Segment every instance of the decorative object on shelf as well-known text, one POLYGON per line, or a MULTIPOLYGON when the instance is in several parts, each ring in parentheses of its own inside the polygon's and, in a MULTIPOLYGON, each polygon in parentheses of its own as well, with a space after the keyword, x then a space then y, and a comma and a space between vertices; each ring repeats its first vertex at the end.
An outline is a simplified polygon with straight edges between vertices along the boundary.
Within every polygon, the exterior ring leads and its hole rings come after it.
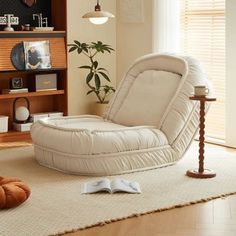
POLYGON ((47 113, 38 113, 30 114, 30 121, 34 123, 39 120, 42 119, 50 117, 51 118, 58 118, 63 116, 63 112, 51 112, 47 113))
POLYGON ((25 70, 25 60, 24 47, 23 43, 19 43, 17 44, 12 48, 11 55, 11 61, 14 67, 18 70, 25 70))
POLYGON ((22 1, 26 6, 31 7, 36 4, 36 0, 22 0, 22 1))
POLYGON ((10 81, 10 88, 13 89, 19 89, 23 88, 23 81, 21 77, 13 77, 15 78, 11 78, 10 81))
POLYGON ((29 122, 27 123, 18 124, 20 123, 13 123, 14 130, 21 132, 25 132, 30 131, 31 127, 33 123, 31 122, 29 122))
POLYGON ((49 112, 48 115, 48 117, 54 118, 63 117, 63 112, 49 112))
POLYGON ((95 7, 95 11, 86 13, 86 14, 81 17, 84 18, 88 18, 91 23, 98 25, 103 24, 107 22, 109 18, 114 18, 115 16, 109 12, 106 11, 102 11, 101 9, 101 5, 99 4, 99 0, 97 0, 97 5, 95 7))
POLYGON ((0 176, 0 209, 7 209, 12 208, 18 206, 28 199, 28 196, 29 198, 31 192, 29 187, 23 182, 19 179, 14 177, 4 177, 0 176))
POLYGON ((35 27, 34 26, 33 31, 53 31, 54 29, 54 27, 35 27))
POLYGON ((23 31, 30 31, 31 29, 30 24, 23 24, 25 25, 21 25, 22 32, 23 31))
POLYGON ((0 114, 0 133, 4 133, 8 132, 8 116, 1 116, 0 114))
POLYGON ((80 43, 79 41, 75 40, 74 39, 74 44, 69 44, 68 46, 70 47, 69 52, 71 52, 75 51, 79 54, 82 54, 81 53, 85 55, 89 58, 91 64, 89 65, 80 66, 79 68, 88 70, 88 73, 86 79, 86 83, 90 89, 87 93, 87 95, 93 93, 95 94, 100 104, 101 103, 106 103, 108 95, 114 92, 115 92, 115 88, 105 84, 104 86, 101 82, 101 79, 105 79, 106 81, 110 83, 111 82, 109 76, 108 72, 105 68, 99 67, 99 64, 97 60, 95 60, 95 56, 100 53, 104 54, 106 52, 110 53, 115 50, 109 45, 105 44, 104 45, 101 41, 95 42, 91 42, 90 44, 84 43, 80 43))
POLYGON ((14 31, 14 28, 10 26, 13 25, 18 25, 19 23, 19 17, 16 17, 12 14, 4 14, 4 16, 0 17, 0 25, 7 25, 4 29, 4 31, 14 31))
POLYGON ((42 91, 57 90, 57 74, 55 73, 51 73, 53 74, 36 74, 34 78, 30 81, 31 83, 31 87, 30 85, 31 91, 42 91))
POLYGON ((46 41, 41 41, 23 42, 24 48, 25 62, 25 66, 26 70, 45 69, 50 69, 51 67, 50 45, 50 44, 48 40, 44 40, 46 41))
POLYGON ((46 17, 44 17, 43 18, 42 13, 38 13, 40 14, 33 14, 33 20, 35 21, 37 18, 38 22, 38 26, 39 28, 43 28, 44 26, 47 27, 48 27, 48 18, 46 17))
POLYGON ((30 114, 29 116, 30 112, 29 113, 30 109, 30 104, 28 99, 24 97, 18 97, 20 98, 16 98, 13 103, 13 122, 16 123, 22 124, 23 123, 27 123, 29 120, 30 114), (27 107, 23 106, 16 107, 17 103, 17 101, 21 100, 23 99, 26 103, 27 107))
MULTIPOLYGON (((204 168, 204 140, 205 140, 204 136, 205 132, 204 133, 205 123, 205 103, 207 102, 211 102, 216 101, 216 98, 211 98, 207 97, 204 95, 200 95, 196 96, 190 97, 190 100, 200 101, 200 116, 199 121, 200 119, 199 130, 199 167, 198 169, 188 170, 186 174, 187 176, 195 178, 212 178, 216 176, 216 174, 213 170, 204 168)), ((206 91, 206 87, 205 86, 205 90, 201 90, 201 92, 206 91)), ((207 93, 209 93, 209 88, 208 91, 207 93)))
POLYGON ((36 113, 34 114, 30 114, 30 121, 34 123, 38 121, 39 120, 43 119, 48 118, 48 113, 36 113))

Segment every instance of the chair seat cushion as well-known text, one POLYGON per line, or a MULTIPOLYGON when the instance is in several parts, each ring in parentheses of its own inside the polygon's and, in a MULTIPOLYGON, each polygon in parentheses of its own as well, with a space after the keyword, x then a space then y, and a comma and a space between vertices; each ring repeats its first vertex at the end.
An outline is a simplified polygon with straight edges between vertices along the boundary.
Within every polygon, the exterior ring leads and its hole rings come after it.
MULTIPOLYGON (((96 169, 95 166, 101 166, 94 172, 97 174, 108 174, 120 173, 119 171, 131 171, 137 167, 134 166, 139 166, 139 168, 145 168, 152 165, 156 166, 158 162, 153 152, 157 150, 163 154, 162 149, 171 149, 165 136, 162 132, 154 127, 148 126, 141 126, 129 127, 109 122, 100 117, 94 116, 79 116, 75 117, 67 117, 41 120, 33 125, 31 130, 31 134, 34 141, 36 158, 42 165, 68 172, 79 174, 93 174, 91 169, 96 169), (149 151, 152 152, 146 161, 140 158, 144 152, 147 157, 149 151), (132 154, 137 157, 132 161, 132 157, 129 158, 127 154, 132 154), (150 163, 150 157, 156 163, 150 163), (109 164, 108 159, 112 160, 113 164, 109 164), (116 165, 120 169, 117 173, 116 165), (137 162, 133 166, 132 162, 137 162), (75 166, 79 167, 76 170, 75 166)), ((161 157, 161 164, 166 164, 165 158, 161 157)))
POLYGON ((67 117, 56 119, 47 119, 39 122, 34 125, 32 131, 33 138, 36 145, 42 146, 62 152, 70 154, 90 155, 101 154, 105 154, 146 149, 158 146, 168 145, 167 139, 163 133, 153 127, 144 126, 128 127, 104 121, 102 118, 94 116, 82 116, 78 117, 67 117), (43 138, 47 136, 47 139, 43 138))

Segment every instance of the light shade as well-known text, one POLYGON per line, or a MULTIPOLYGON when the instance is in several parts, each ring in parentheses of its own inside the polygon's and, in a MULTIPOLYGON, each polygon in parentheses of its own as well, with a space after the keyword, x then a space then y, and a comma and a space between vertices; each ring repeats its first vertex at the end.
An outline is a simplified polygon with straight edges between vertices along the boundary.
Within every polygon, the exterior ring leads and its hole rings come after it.
POLYGON ((91 17, 93 18, 89 18, 89 21, 94 24, 98 25, 106 23, 108 21, 108 17, 91 17))
POLYGON ((91 23, 96 24, 103 24, 107 22, 108 20, 108 18, 114 18, 115 16, 109 12, 105 11, 103 11, 101 10, 101 6, 99 5, 99 1, 97 1, 97 5, 95 7, 95 11, 89 12, 82 16, 82 18, 87 18, 89 19, 91 23))
POLYGON ((16 120, 22 122, 27 121, 27 120, 29 117, 29 111, 26 107, 22 106, 21 106, 17 108, 15 112, 15 116, 16 120))

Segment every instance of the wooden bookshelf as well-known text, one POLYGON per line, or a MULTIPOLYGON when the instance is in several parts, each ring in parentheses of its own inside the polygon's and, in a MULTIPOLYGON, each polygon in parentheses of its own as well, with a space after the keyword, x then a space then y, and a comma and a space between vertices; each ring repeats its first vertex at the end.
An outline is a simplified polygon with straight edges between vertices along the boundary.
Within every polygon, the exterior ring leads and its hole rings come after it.
POLYGON ((12 32, 0 31, 0 115, 4 115, 9 117, 8 133, 0 133, 0 142, 21 141, 30 139, 30 132, 18 132, 13 130, 13 103, 16 98, 27 97, 30 103, 30 113, 57 112, 63 112, 64 116, 68 114, 67 69, 67 31, 66 12, 67 0, 49 0, 51 4, 51 21, 55 31, 16 31, 12 32), (52 68, 49 70, 34 70, 18 71, 13 65, 11 59, 11 53, 12 49, 15 45, 24 41, 42 41, 47 39, 50 43, 50 48, 52 68), (57 73, 57 90, 33 91, 30 87, 31 81, 36 74, 48 74, 51 73, 57 73), (23 80, 24 87, 28 88, 30 92, 26 93, 8 94, 1 94, 2 89, 9 89, 10 79, 14 77, 21 77, 23 80))

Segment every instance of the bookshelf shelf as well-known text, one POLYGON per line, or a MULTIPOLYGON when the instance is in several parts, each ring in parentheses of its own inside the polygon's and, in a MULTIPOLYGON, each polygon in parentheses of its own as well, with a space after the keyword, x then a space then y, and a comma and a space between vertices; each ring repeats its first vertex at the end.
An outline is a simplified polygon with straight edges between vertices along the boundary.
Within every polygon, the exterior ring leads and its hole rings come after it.
POLYGON ((4 31, 0 31, 0 38, 17 38, 21 37, 26 38, 56 38, 54 37, 59 38, 61 37, 64 38, 66 34, 66 31, 14 31, 10 32, 4 31))
POLYGON ((0 94, 0 100, 5 99, 11 99, 21 97, 32 97, 49 96, 58 95, 62 95, 66 92, 63 90, 57 90, 53 91, 48 91, 32 92, 25 93, 9 94, 0 94))
POLYGON ((27 141, 31 140, 30 136, 30 132, 26 131, 28 132, 22 132, 11 130, 9 132, 5 133, 0 133, 0 142, 8 142, 23 141, 27 141))

